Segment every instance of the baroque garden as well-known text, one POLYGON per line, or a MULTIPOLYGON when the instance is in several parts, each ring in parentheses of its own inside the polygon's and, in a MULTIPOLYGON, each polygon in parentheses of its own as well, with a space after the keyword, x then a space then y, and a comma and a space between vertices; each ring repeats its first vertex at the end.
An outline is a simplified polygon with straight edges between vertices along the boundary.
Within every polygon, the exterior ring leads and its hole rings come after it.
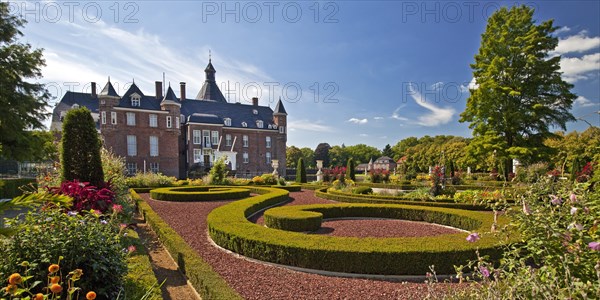
POLYGON ((551 132, 551 125, 565 129, 565 123, 575 118, 568 112, 576 96, 570 92, 572 86, 561 79, 557 59, 546 57, 557 45, 551 20, 535 25, 532 9, 524 6, 499 9, 490 17, 472 68, 479 87, 473 89, 459 121, 469 123, 473 137, 439 136, 410 137, 382 150, 366 145, 340 146, 321 143, 314 149, 286 145, 288 114, 281 99, 275 108, 227 103, 215 82, 212 62, 206 67, 206 80, 197 99, 187 99, 183 82, 178 98, 170 87, 163 96, 158 82, 155 96, 144 96, 135 83, 122 98, 114 90, 109 80, 102 92, 83 95, 66 94, 53 118, 54 132, 43 131, 42 119, 48 116, 45 86, 26 82, 25 78, 40 78, 43 53, 17 41, 24 20, 8 12, 6 3, 0 3, 0 54, 18 47, 22 64, 12 63, 14 77, 2 76, 1 106, 22 105, 15 113, 0 113, 0 158, 51 162, 33 178, 9 178, 0 180, 0 244, 4 253, 0 257, 1 299, 474 299, 600 299, 600 128, 593 126, 582 132, 551 132), (170 271, 158 265, 160 252, 170 271))

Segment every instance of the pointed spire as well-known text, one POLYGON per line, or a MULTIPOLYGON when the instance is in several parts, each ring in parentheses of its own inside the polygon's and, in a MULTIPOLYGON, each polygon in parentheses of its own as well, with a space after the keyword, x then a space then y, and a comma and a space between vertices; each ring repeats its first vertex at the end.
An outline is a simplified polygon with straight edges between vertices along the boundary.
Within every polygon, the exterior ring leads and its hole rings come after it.
POLYGON ((178 98, 176 97, 174 92, 169 83, 169 86, 165 96, 163 99, 163 103, 165 101, 178 101, 178 98))
POLYGON ((287 113, 285 109, 282 101, 280 97, 278 101, 274 110, 274 115, 287 115, 287 113))
POLYGON ((110 81, 110 76, 108 77, 108 81, 107 83, 99 94, 101 96, 107 96, 116 97, 120 97, 112 85, 110 81))
POLYGON ((215 75, 216 71, 212 64, 210 57, 209 62, 205 70, 206 79, 201 89, 195 98, 198 100, 207 100, 227 103, 227 101, 220 90, 217 84, 215 79, 215 75))

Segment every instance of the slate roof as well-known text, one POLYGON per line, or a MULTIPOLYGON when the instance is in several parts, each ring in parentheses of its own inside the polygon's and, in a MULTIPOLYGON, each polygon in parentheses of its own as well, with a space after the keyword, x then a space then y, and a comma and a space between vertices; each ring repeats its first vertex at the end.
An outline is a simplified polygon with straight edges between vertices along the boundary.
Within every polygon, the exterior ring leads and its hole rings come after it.
POLYGON ((287 113, 280 98, 274 110, 274 113, 277 114, 282 114, 287 115, 287 113))
POLYGON ((120 97, 115 90, 110 81, 110 78, 107 83, 100 93, 98 94, 101 95, 112 96, 116 97, 120 97))
POLYGON ((395 163, 395 162, 392 158, 385 156, 381 156, 383 157, 379 157, 376 161, 376 163, 395 163))
POLYGON ((211 101, 213 101, 227 103, 227 101, 222 93, 219 88, 216 82, 210 80, 206 80, 203 85, 196 97, 196 100, 211 101))
POLYGON ((193 113, 193 114, 188 116, 187 118, 187 122, 189 123, 193 122, 194 123, 215 124, 224 124, 223 119, 213 114, 193 113))

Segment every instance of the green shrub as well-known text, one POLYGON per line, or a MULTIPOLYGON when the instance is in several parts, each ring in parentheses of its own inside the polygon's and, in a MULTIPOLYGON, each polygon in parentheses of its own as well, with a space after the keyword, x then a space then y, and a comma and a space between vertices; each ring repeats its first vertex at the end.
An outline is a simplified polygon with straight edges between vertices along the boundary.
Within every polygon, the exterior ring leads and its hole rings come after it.
POLYGON ((280 177, 278 181, 278 185, 282 186, 286 186, 286 182, 285 178, 281 177, 280 177))
POLYGON ((297 185, 292 185, 284 186, 278 185, 274 185, 270 187, 282 189, 286 190, 290 192, 297 192, 301 191, 302 187, 303 186, 297 185))
POLYGON ((277 179, 274 175, 270 174, 262 174, 261 177, 263 184, 268 185, 276 185, 277 183, 277 179))
POLYGON ((228 173, 226 164, 225 163, 225 157, 221 157, 216 161, 215 162, 209 173, 210 180, 209 183, 213 185, 221 185, 226 184, 226 178, 228 173))
POLYGON ((26 186, 33 185, 36 190, 37 188, 36 179, 7 179, 5 180, 0 180, 0 199, 7 199, 13 198, 19 196, 23 194, 23 191, 19 188, 26 186))
POLYGON ((289 207, 280 207, 267 210, 264 214, 264 221, 266 226, 270 228, 292 231, 302 232, 309 231, 317 231, 321 226, 323 214, 317 212, 307 211, 298 211, 294 210, 290 211, 289 207))
POLYGON ((24 261, 28 261, 33 270, 33 274, 37 278, 45 278, 48 266, 57 262, 60 256, 65 257, 61 262, 61 268, 68 271, 82 268, 84 275, 77 285, 84 290, 94 290, 103 299, 115 299, 122 286, 123 278, 127 271, 127 267, 118 229, 110 224, 104 224, 93 214, 70 216, 58 210, 48 210, 37 213, 29 212, 23 220, 14 219, 7 223, 10 227, 20 225, 22 229, 5 242, 3 253, 0 257, 0 278, 5 278, 12 273, 19 271, 18 266, 24 261))
MULTIPOLYGON (((208 216, 207 221, 211 238, 220 246, 240 254, 260 260, 299 267, 341 272, 372 274, 424 274, 429 271, 429 266, 433 264, 442 272, 450 273, 454 271, 454 265, 475 258, 475 249, 482 253, 496 258, 501 251, 495 246, 500 240, 487 232, 491 227, 493 219, 489 213, 440 208, 392 205, 354 204, 292 206, 288 208, 306 210, 322 213, 324 218, 346 217, 351 216, 359 217, 382 216, 413 220, 423 220, 478 231, 483 238, 475 244, 468 243, 465 239, 468 233, 460 233, 433 237, 411 238, 358 238, 311 235, 268 228, 250 222, 245 218, 260 210, 286 200, 288 194, 281 194, 272 189, 269 193, 224 205, 213 210, 208 216)), ((500 216, 499 225, 504 225, 507 221, 500 216)))
POLYGON ((305 164, 304 163, 304 159, 302 158, 301 157, 298 161, 297 166, 296 180, 294 180, 298 183, 306 183, 307 181, 305 164))
POLYGON ((84 107, 69 110, 64 118, 63 125, 61 145, 61 154, 62 174, 61 179, 70 181, 77 180, 83 182, 89 182, 95 186, 101 186, 104 181, 104 177, 100 151, 101 143, 95 123, 89 110, 84 107))
POLYGON ((187 244, 184 239, 163 220, 147 203, 143 201, 135 191, 131 189, 131 197, 136 201, 145 220, 156 233, 165 247, 173 258, 176 258, 179 269, 186 276, 193 286, 203 299, 242 299, 240 295, 228 285, 226 281, 217 273, 213 270, 211 266, 200 257, 198 253, 187 244))
POLYGON ((361 186, 353 188, 352 193, 355 194, 372 194, 373 192, 372 188, 365 186, 361 186))
POLYGON ((250 195, 250 190, 246 188, 232 187, 221 187, 207 186, 197 187, 191 186, 193 187, 176 187, 152 189, 150 192, 151 197, 156 200, 173 201, 179 201, 183 202, 188 201, 215 201, 237 199, 247 197, 250 195))
POLYGON ((142 299, 144 295, 149 294, 146 299, 154 300, 155 299, 162 299, 161 292, 159 285, 160 284, 154 274, 148 252, 136 231, 129 229, 126 230, 127 236, 122 238, 125 245, 132 245, 137 249, 127 257, 128 271, 123 283, 124 288, 123 299, 142 299))
POLYGON ((141 173, 137 173, 132 177, 128 177, 126 180, 126 185, 131 188, 152 187, 162 187, 173 186, 177 180, 176 178, 164 175, 160 173, 154 173, 150 172, 144 173, 139 172, 141 173))
POLYGON ((346 177, 354 181, 356 181, 355 170, 355 164, 353 158, 349 158, 347 164, 346 173, 346 177))

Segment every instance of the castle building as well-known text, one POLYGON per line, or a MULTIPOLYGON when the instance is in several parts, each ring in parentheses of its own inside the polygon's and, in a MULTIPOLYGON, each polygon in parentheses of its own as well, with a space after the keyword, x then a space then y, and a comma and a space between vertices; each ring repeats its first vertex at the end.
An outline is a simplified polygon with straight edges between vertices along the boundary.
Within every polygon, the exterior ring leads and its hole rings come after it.
POLYGON ((273 111, 270 107, 259 106, 257 97, 252 99, 252 104, 228 103, 218 87, 215 78, 216 71, 210 59, 205 71, 206 80, 195 99, 186 98, 186 83, 180 82, 179 98, 169 85, 163 96, 163 82, 155 81, 155 95, 145 95, 134 82, 122 96, 118 94, 109 80, 101 91, 96 93, 96 83, 91 83, 91 93, 81 93, 68 91, 53 110, 51 130, 61 130, 63 117, 69 109, 84 106, 90 110, 97 124, 104 146, 125 159, 129 174, 140 172, 158 172, 183 179, 207 171, 217 159, 224 157, 232 175, 239 177, 248 177, 273 172, 272 161, 278 160, 278 173, 285 177, 287 130, 287 113, 280 98, 273 111))

